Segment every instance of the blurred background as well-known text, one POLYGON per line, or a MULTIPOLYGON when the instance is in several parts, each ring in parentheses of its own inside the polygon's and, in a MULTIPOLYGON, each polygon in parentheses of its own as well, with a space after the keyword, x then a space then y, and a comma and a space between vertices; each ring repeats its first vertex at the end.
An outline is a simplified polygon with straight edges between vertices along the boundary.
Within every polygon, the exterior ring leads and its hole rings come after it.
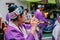
POLYGON ((3 33, 4 33, 3 29, 6 25, 5 26, 6 19, 6 15, 8 11, 8 5, 11 4, 15 4, 19 6, 23 6, 25 10, 26 7, 29 11, 29 12, 33 13, 37 8, 38 5, 40 4, 45 6, 43 13, 43 14, 45 17, 50 23, 50 24, 43 29, 43 38, 41 39, 46 40, 52 40, 52 31, 54 27, 54 22, 55 24, 56 19, 58 16, 59 14, 60 16, 60 7, 59 3, 60 5, 60 0, 0 0, 0 14, 2 15, 2 19, 0 16, 0 40, 3 40, 3 33), (48 13, 48 15, 45 14, 48 13))

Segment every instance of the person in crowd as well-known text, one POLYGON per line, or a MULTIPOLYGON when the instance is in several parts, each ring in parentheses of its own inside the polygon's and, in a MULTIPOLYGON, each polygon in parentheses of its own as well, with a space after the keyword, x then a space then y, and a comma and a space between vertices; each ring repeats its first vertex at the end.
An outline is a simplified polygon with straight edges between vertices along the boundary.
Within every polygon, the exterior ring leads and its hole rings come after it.
POLYGON ((38 9, 37 9, 35 13, 34 11, 34 16, 41 22, 43 23, 39 25, 41 26, 39 27, 44 28, 46 23, 48 23, 48 22, 43 15, 42 10, 43 12, 44 6, 45 5, 38 5, 38 9), (43 26, 43 24, 44 24, 44 25, 43 26))
MULTIPOLYGON (((39 40, 38 36, 36 32, 36 26, 37 26, 39 21, 34 17, 31 18, 30 22, 31 28, 29 33, 25 36, 25 34, 22 27, 24 25, 22 24, 25 20, 25 19, 23 11, 21 7, 18 7, 14 5, 12 6, 11 6, 7 9, 9 9, 10 20, 7 31, 4 33, 4 40, 39 40), (21 26, 20 27, 20 25, 21 25, 21 26), (35 34, 36 34, 36 35, 35 36, 35 34)), ((25 28, 24 27, 24 29, 25 29, 25 28)))
POLYGON ((52 30, 54 27, 55 21, 57 20, 57 16, 56 12, 53 11, 48 14, 48 18, 50 22, 51 25, 52 23, 52 30))
POLYGON ((26 9, 24 10, 25 18, 25 22, 28 23, 29 23, 31 18, 32 18, 32 15, 30 14, 28 9, 26 9))
POLYGON ((0 29, 2 29, 2 16, 0 12, 0 29))
MULTIPOLYGON (((40 24, 38 26, 40 33, 42 36, 42 31, 49 22, 47 21, 43 15, 42 10, 43 12, 44 6, 45 5, 38 5, 38 7, 36 11, 35 13, 34 11, 34 16, 39 20, 40 24)), ((41 40, 42 40, 42 39, 41 38, 41 40)))
POLYGON ((24 7, 23 6, 19 6, 23 9, 21 10, 24 10, 24 7))
POLYGON ((60 16, 59 16, 54 25, 55 25, 55 26, 52 33, 53 37, 52 35, 52 40, 60 40, 60 16))
POLYGON ((36 10, 35 6, 33 6, 31 12, 33 16, 34 14, 34 13, 36 10))

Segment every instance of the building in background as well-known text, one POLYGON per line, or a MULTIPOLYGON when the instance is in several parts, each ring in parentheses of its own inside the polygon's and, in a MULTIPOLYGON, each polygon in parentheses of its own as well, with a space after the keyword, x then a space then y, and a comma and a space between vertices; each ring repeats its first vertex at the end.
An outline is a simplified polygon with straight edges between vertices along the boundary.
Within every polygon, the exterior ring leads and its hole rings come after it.
POLYGON ((32 6, 38 7, 36 6, 39 4, 56 4, 55 1, 56 0, 2 0, 4 1, 0 0, 0 13, 1 13, 3 17, 3 21, 6 21, 5 16, 6 18, 6 13, 8 13, 8 5, 6 5, 10 3, 15 4, 19 6, 23 6, 25 8, 29 9, 31 11, 32 10, 32 6))

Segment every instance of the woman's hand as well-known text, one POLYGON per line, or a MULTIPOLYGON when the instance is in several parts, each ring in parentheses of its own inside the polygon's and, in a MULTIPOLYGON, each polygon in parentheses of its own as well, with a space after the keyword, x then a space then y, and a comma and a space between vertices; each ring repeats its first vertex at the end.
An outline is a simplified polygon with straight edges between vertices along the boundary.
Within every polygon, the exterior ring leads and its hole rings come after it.
POLYGON ((36 27, 38 25, 39 21, 34 17, 32 19, 31 17, 30 23, 32 27, 36 27))
POLYGON ((33 18, 32 17, 30 21, 31 27, 31 33, 34 34, 39 21, 34 17, 33 18))

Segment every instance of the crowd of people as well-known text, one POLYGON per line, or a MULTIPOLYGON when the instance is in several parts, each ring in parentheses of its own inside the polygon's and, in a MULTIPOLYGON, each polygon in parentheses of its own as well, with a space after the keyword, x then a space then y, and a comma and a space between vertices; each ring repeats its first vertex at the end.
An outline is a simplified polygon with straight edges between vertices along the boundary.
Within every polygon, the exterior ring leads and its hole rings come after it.
MULTIPOLYGON (((28 9, 24 9, 24 7, 20 6, 18 6, 14 4, 15 5, 9 5, 8 7, 8 11, 10 12, 7 12, 6 17, 6 27, 4 27, 4 40, 42 40, 42 36, 43 32, 42 31, 46 26, 50 24, 50 22, 46 19, 48 14, 48 12, 46 12, 46 15, 43 15, 44 5, 38 5, 36 10, 33 12, 29 12, 29 10, 28 9)), ((52 40, 60 40, 60 33, 59 35, 60 31, 59 27, 60 21, 60 15, 56 20, 56 21, 54 25, 55 26, 52 33, 52 40)))

